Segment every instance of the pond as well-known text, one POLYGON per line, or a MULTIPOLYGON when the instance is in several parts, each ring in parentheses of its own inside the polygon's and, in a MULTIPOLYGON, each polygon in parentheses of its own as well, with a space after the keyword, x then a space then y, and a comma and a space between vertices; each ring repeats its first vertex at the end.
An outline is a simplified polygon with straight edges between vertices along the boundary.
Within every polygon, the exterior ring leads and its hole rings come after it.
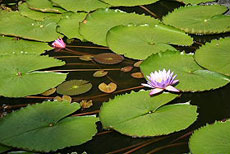
POLYGON ((210 2, 211 0, 116 0, 65 0, 35 0, 19 1, 11 0, 1 1, 0 20, 0 80, 0 153, 28 153, 79 154, 83 153, 92 154, 116 154, 120 153, 131 154, 182 154, 186 153, 199 154, 230 154, 230 102, 230 77, 230 38, 230 20, 228 9, 229 1, 210 2))

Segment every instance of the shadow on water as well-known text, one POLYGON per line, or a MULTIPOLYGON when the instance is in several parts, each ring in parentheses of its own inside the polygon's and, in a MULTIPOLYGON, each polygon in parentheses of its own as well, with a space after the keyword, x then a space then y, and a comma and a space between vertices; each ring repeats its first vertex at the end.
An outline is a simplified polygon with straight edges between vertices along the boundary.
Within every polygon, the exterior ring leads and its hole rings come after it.
MULTIPOLYGON (((63 153, 70 153, 74 151, 79 152, 87 151, 90 154, 102 154, 114 151, 118 153, 129 153, 144 154, 154 149, 157 149, 151 153, 160 154, 180 154, 189 152, 188 146, 187 144, 189 136, 193 130, 198 128, 208 123, 212 123, 217 120, 222 120, 226 118, 230 118, 230 83, 227 86, 211 91, 192 93, 185 93, 171 103, 192 101, 190 103, 198 106, 198 114, 199 112, 198 120, 186 130, 171 134, 167 136, 150 138, 134 138, 126 136, 114 131, 109 131, 103 130, 101 125, 99 122, 98 125, 99 133, 90 141, 82 145, 63 149, 56 152, 63 153), (119 152, 116 150, 131 146, 136 145, 135 147, 119 152), (177 141, 177 139, 185 134, 189 134, 177 141), (133 151, 128 151, 136 147, 140 148, 133 151)), ((135 68, 130 72, 125 73, 118 70, 110 71, 108 75, 109 77, 95 78, 92 75, 95 71, 75 72, 69 72, 67 80, 78 79, 82 79, 90 81, 94 85, 92 90, 84 94, 78 96, 74 96, 73 100, 78 102, 85 99, 88 100, 92 99, 94 104, 91 108, 82 110, 76 113, 92 112, 91 111, 99 110, 103 102, 105 102, 114 97, 115 95, 130 92, 129 88, 137 87, 146 80, 142 79, 136 79, 131 77, 131 73, 140 71, 139 68, 135 68), (118 85, 117 93, 113 94, 104 94, 98 90, 97 86, 102 82, 109 83, 112 81, 118 85), (122 92, 123 89, 128 89, 124 92, 122 92)), ((67 65, 56 68, 52 68, 52 70, 59 69, 59 70, 74 69, 90 69, 94 68, 107 69, 121 68, 127 66, 132 66, 137 60, 130 59, 126 58, 122 63, 114 65, 101 65, 101 64, 83 61, 76 57, 67 58, 62 56, 76 56, 79 54, 73 54, 62 52, 48 51, 50 52, 44 53, 54 57, 66 61, 67 65)), ((119 7, 119 9, 129 12, 135 12, 140 14, 144 13, 148 15, 151 15, 147 10, 154 13, 160 19, 170 11, 181 6, 181 3, 170 1, 160 1, 151 5, 147 5, 143 7, 133 7, 131 8, 119 7)), ((59 94, 56 93, 44 99, 36 98, 8 98, 0 97, 0 104, 5 104, 0 107, 0 113, 4 113, 4 114, 27 104, 40 102, 51 99, 59 94)), ((186 50, 186 52, 192 52, 206 42, 217 38, 230 36, 230 33, 220 35, 198 36, 192 35, 196 42, 190 47, 176 47, 180 50, 186 50)), ((111 52, 109 49, 101 49, 70 47, 68 48, 74 51, 83 52, 87 54, 95 54, 111 52)), ((81 42, 76 40, 71 43, 72 46, 91 46, 95 47, 96 45, 86 42, 81 42)))

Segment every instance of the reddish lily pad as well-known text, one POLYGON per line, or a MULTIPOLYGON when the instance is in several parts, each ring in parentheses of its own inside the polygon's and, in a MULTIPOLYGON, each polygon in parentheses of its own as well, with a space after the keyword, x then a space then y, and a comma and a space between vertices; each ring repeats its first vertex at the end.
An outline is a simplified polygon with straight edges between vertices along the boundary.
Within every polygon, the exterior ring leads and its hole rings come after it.
POLYGON ((103 77, 107 75, 108 73, 109 72, 102 70, 98 70, 100 71, 96 71, 93 75, 95 77, 103 77))
POLYGON ((57 87, 57 93, 65 95, 71 95, 69 96, 78 95, 88 92, 92 87, 92 85, 89 81, 81 80, 69 80, 71 81, 67 81, 63 83, 57 87))
POLYGON ((103 82, 104 83, 102 83, 98 86, 99 90, 105 93, 110 93, 114 92, 117 88, 117 85, 116 84, 112 82, 108 84, 108 85, 103 82))
POLYGON ((134 72, 136 73, 132 73, 131 76, 134 78, 144 78, 144 75, 140 72, 134 72))
POLYGON ((134 62, 134 67, 140 67, 140 66, 143 61, 139 61, 135 63, 134 62))
POLYGON ((41 95, 45 96, 49 96, 55 93, 56 92, 56 88, 52 88, 42 93, 41 95))
POLYGON ((94 57, 93 59, 97 62, 101 64, 117 64, 123 61, 124 59, 124 57, 116 54, 110 53, 101 53, 103 54, 99 54, 95 56, 94 57))
POLYGON ((134 68, 131 66, 127 66, 120 69, 122 70, 120 71, 125 72, 129 72, 134 68))

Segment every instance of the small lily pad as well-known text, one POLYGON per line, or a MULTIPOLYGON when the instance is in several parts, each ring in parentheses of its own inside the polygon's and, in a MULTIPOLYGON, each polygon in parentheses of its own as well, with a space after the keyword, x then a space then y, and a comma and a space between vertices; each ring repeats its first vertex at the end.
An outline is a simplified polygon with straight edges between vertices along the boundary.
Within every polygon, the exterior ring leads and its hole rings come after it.
POLYGON ((140 66, 143 61, 139 61, 135 63, 134 62, 134 67, 140 67, 140 66))
POLYGON ((202 3, 216 1, 214 0, 178 0, 176 1, 180 1, 186 4, 197 4, 202 3))
POLYGON ((72 102, 72 98, 71 97, 67 95, 63 95, 62 98, 63 102, 64 101, 72 102))
POLYGON ((16 38, 4 37, 0 36, 0 55, 3 54, 3 55, 10 54, 33 54, 37 55, 41 54, 46 51, 44 50, 49 50, 54 49, 51 47, 46 43, 31 41, 19 39, 20 40, 14 39, 16 38))
POLYGON ((92 61, 94 56, 90 55, 82 55, 84 56, 80 56, 79 59, 85 61, 92 61))
POLYGON ((109 72, 102 70, 98 70, 100 71, 96 71, 93 75, 95 77, 103 77, 107 75, 108 73, 109 72))
POLYGON ((145 5, 157 2, 159 0, 101 0, 113 6, 134 6, 141 5, 145 5))
POLYGON ((215 122, 214 124, 208 125, 205 126, 195 131, 191 137, 190 138, 189 143, 189 147, 192 153, 193 154, 229 154, 230 152, 230 121, 225 121, 227 122, 215 122))
POLYGON ((61 84, 57 87, 57 93, 65 95, 73 96, 74 95, 79 95, 87 92, 92 89, 92 85, 89 81, 81 80, 69 80, 71 81, 67 81, 61 84))
POLYGON ((96 133, 97 131, 95 123, 99 120, 95 117, 91 116, 82 116, 66 117, 81 108, 78 103, 72 103, 65 101, 60 102, 56 101, 49 101, 41 103, 27 106, 27 107, 9 114, 5 117, 0 120, 0 143, 10 146, 29 150, 34 151, 38 151, 45 152, 54 151, 67 147, 82 144, 92 139, 92 138, 96 133), (11 133, 4 133, 9 132, 11 133))
POLYGON ((131 66, 127 66, 120 69, 122 70, 120 71, 125 72, 129 72, 134 68, 131 66))
POLYGON ((92 100, 86 101, 88 100, 83 100, 80 102, 81 108, 86 109, 91 107, 92 105, 93 107, 93 101, 92 100))
POLYGON ((56 88, 52 88, 42 93, 41 95, 45 96, 49 96, 55 93, 56 92, 56 88))
POLYGON ((197 117, 197 112, 196 114, 197 107, 192 105, 186 104, 177 104, 165 105, 177 97, 177 95, 168 93, 164 93, 160 95, 152 97, 149 96, 149 91, 141 91, 137 92, 133 92, 129 94, 121 95, 117 96, 113 99, 108 102, 104 103, 101 109, 99 116, 104 128, 107 129, 113 129, 123 134, 131 136, 138 137, 156 136, 169 134, 178 131, 185 129, 189 126, 195 121, 197 117))
POLYGON ((144 78, 144 76, 142 72, 134 72, 136 73, 132 73, 131 76, 134 78, 144 78))
POLYGON ((105 93, 110 93, 114 92, 117 88, 117 85, 116 84, 112 82, 108 84, 107 84, 103 82, 104 83, 99 84, 98 89, 99 87, 99 90, 105 93))
POLYGON ((124 59, 124 57, 116 54, 110 53, 101 53, 103 54, 98 54, 93 57, 93 59, 97 62, 101 64, 111 64, 109 65, 113 64, 116 64, 121 63, 124 59))

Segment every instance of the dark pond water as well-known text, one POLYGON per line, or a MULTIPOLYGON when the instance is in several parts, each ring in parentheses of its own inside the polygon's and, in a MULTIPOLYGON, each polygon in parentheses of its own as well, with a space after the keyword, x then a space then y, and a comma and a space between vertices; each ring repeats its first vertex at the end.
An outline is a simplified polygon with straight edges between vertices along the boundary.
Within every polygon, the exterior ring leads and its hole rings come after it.
MULTIPOLYGON (((199 117, 197 121, 186 130, 171 134, 167 136, 151 138, 134 138, 122 135, 114 131, 106 131, 101 128, 101 124, 98 122, 98 128, 100 133, 95 136, 92 140, 80 146, 76 146, 60 150, 54 153, 60 152, 64 154, 74 152, 81 152, 85 151, 89 154, 102 154, 115 152, 120 153, 125 153, 144 154, 149 152, 157 154, 177 154, 188 153, 189 151, 187 143, 188 141, 190 132, 208 123, 212 123, 216 120, 221 120, 226 118, 230 118, 230 84, 227 85, 214 91, 210 91, 194 93, 184 93, 178 98, 171 103, 191 101, 190 103, 198 106, 199 117), (118 152, 117 151, 130 146, 134 146, 126 150, 118 152), (179 137, 183 137, 181 139, 177 140, 179 137)), ((130 92, 129 88, 139 89, 133 87, 137 87, 146 80, 142 79, 136 79, 131 77, 131 73, 140 71, 139 68, 135 68, 130 72, 125 73, 117 70, 115 71, 109 71, 109 75, 107 77, 97 78, 92 77, 93 71, 77 72, 70 72, 68 76, 67 80, 78 79, 82 79, 90 81, 94 85, 92 90, 88 93, 73 97, 73 101, 79 101, 85 99, 92 99, 94 104, 91 108, 78 111, 80 113, 89 112, 99 110, 102 103, 107 101, 111 98, 118 94, 130 92), (116 94, 104 94, 98 90, 97 85, 103 82, 108 83, 112 81, 117 84, 118 88, 116 94)), ((65 52, 60 52, 50 51, 46 53, 44 53, 62 60, 66 61, 67 65, 62 67, 51 69, 58 69, 63 70, 68 69, 84 69, 99 68, 104 69, 120 68, 132 65, 138 60, 126 59, 121 63, 116 65, 103 65, 95 63, 83 61, 75 57, 78 54, 72 54, 65 52), (70 58, 61 58, 61 56, 73 56, 70 58)), ((30 103, 41 102, 47 99, 51 99, 58 94, 55 93, 49 97, 43 99, 39 98, 8 98, 0 97, 0 112, 2 116, 7 113, 20 107, 30 103)), ((160 18, 181 5, 181 3, 170 1, 160 1, 152 5, 146 5, 145 7, 156 14, 160 18)), ((223 37, 230 36, 229 32, 228 34, 201 36, 193 36, 196 43, 191 47, 177 47, 180 51, 184 50, 187 52, 193 52, 202 44, 213 39, 223 37)), ((76 51, 83 52, 87 54, 94 54, 110 52, 110 50, 102 49, 68 47, 77 53, 76 51)), ((150 15, 147 11, 140 7, 134 7, 130 8, 120 7, 119 9, 129 12, 144 13, 150 15)), ((91 46, 95 47, 96 45, 89 43, 84 43, 76 40, 70 44, 72 45, 85 46, 91 46)), ((10 2, 16 2, 14 1, 3 1, 2 3, 8 4, 10 2)))

